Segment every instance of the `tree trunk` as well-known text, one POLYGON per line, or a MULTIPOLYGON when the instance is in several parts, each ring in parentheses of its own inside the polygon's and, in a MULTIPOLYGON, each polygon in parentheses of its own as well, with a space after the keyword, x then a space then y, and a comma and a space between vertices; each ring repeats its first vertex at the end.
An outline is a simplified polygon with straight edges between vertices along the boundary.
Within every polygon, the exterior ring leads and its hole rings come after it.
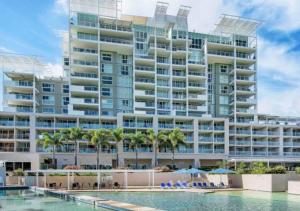
POLYGON ((118 168, 119 162, 119 158, 118 149, 118 145, 116 148, 116 168, 118 168))
POLYGON ((55 164, 55 146, 53 146, 52 157, 52 168, 56 169, 55 164))
POLYGON ((98 144, 97 149, 97 153, 96 151, 97 155, 97 156, 96 160, 97 158, 96 164, 96 168, 98 171, 99 167, 99 161, 100 153, 99 155, 100 150, 100 146, 98 144))
POLYGON ((154 148, 154 156, 155 162, 154 166, 157 167, 158 166, 157 157, 157 147, 158 149, 157 144, 155 141, 154 148))
POLYGON ((137 170, 138 168, 138 151, 137 147, 135 147, 136 157, 136 161, 135 164, 137 170))
POLYGON ((174 169, 175 163, 175 151, 176 150, 172 149, 172 163, 174 169))
POLYGON ((76 167, 78 164, 77 155, 77 151, 78 147, 77 144, 77 140, 75 140, 74 145, 74 162, 76 167))

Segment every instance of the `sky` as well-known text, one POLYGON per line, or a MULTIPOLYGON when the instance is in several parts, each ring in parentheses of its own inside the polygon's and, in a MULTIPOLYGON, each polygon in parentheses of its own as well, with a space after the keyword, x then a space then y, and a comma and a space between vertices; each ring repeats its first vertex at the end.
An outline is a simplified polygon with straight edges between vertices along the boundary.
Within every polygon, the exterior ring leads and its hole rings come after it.
MULTIPOLYGON (((258 31, 258 55, 257 59, 258 63, 258 112, 268 114, 281 115, 300 116, 300 11, 300 0, 185 0, 163 0, 170 3, 168 13, 176 15, 179 5, 187 5, 192 7, 189 17, 189 30, 198 32, 209 33, 217 22, 221 14, 228 14, 261 20, 262 24, 258 31)), ((67 0, 0 0, 0 51, 7 52, 30 55, 36 55, 42 58, 55 75, 61 72, 61 31, 67 30, 67 15, 68 11, 67 0)), ((156 0, 123 0, 123 5, 122 10, 124 14, 130 14, 148 16, 153 16, 156 0)))

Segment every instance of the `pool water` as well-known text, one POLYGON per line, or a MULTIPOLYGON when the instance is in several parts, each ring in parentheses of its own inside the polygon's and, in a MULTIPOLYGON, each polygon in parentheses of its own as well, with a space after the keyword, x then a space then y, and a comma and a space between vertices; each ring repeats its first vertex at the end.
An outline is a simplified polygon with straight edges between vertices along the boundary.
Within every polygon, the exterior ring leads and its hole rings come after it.
POLYGON ((295 211, 300 210, 300 196, 290 195, 286 193, 274 193, 250 191, 230 191, 226 192, 210 193, 206 194, 200 193, 176 192, 112 192, 86 192, 85 195, 90 195, 97 196, 104 199, 109 199, 136 204, 139 205, 165 210, 181 210, 179 211, 188 210, 201 210, 206 211, 210 210, 217 211, 287 211, 295 211))
MULTIPOLYGON (((0 210, 9 211, 61 211, 59 210, 66 211, 85 211, 94 210, 91 206, 84 204, 76 204, 72 202, 68 202, 60 199, 35 193, 29 190, 9 190, 7 191, 0 191, 0 210)), ((96 210, 105 210, 100 208, 96 210)))

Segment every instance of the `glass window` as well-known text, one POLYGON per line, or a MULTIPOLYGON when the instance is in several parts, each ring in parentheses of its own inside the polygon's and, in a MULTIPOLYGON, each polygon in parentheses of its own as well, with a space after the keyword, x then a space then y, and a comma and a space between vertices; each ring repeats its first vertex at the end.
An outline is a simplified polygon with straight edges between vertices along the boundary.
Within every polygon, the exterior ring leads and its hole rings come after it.
POLYGON ((102 96, 111 96, 111 89, 109 88, 102 88, 101 90, 102 96))
POLYGON ((113 108, 113 103, 112 99, 102 99, 102 108, 113 108))
POLYGON ((102 83, 105 84, 112 84, 112 77, 108 76, 102 76, 102 83))
POLYGON ((43 92, 54 92, 55 90, 55 85, 53 84, 47 83, 43 83, 42 86, 43 92))
POLYGON ((42 113, 54 113, 54 108, 52 107, 43 107, 42 109, 42 113))
POLYGON ((122 62, 123 64, 127 64, 128 62, 128 55, 122 55, 122 62))
POLYGON ((220 104, 228 104, 229 102, 229 100, 228 96, 220 96, 220 104))
POLYGON ((113 68, 112 65, 113 64, 101 64, 101 72, 106 73, 112 73, 113 68))
POLYGON ((67 84, 63 84, 63 93, 69 93, 69 85, 67 84))
POLYGON ((125 99, 127 100, 122 100, 122 105, 125 106, 129 106, 129 100, 125 99))
POLYGON ((229 77, 228 79, 228 75, 220 75, 220 83, 228 83, 229 77))
POLYGON ((63 97, 63 100, 62 105, 68 105, 69 103, 69 97, 63 97))
POLYGON ((228 86, 226 85, 221 85, 220 88, 220 93, 223 94, 228 94, 228 86))
POLYGON ((45 105, 54 105, 55 103, 55 101, 54 96, 53 96, 46 95, 42 96, 42 103, 45 105))
POLYGON ((227 73, 228 69, 228 66, 224 65, 221 65, 220 68, 220 72, 223 73, 227 73))
POLYGON ((112 55, 108 53, 103 53, 102 56, 102 60, 107 61, 112 61, 112 55))
POLYGON ((129 67, 127 66, 121 66, 121 75, 129 75, 129 67))

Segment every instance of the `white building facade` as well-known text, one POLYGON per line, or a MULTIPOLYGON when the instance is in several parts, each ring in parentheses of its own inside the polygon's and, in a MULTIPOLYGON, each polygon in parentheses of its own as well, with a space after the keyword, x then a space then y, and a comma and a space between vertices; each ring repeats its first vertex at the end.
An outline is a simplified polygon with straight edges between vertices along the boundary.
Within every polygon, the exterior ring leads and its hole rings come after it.
MULTIPOLYGON (((28 169, 47 168, 47 159, 52 153, 37 144, 36 140, 44 131, 53 132, 61 128, 80 127, 84 129, 110 128, 123 127, 125 132, 144 131, 151 127, 156 131, 180 128, 186 136, 187 144, 178 148, 175 157, 176 167, 203 166, 214 166, 218 161, 227 160, 234 162, 244 161, 248 162, 261 160, 270 163, 284 164, 292 167, 300 163, 300 127, 298 118, 263 115, 257 113, 257 45, 256 30, 259 25, 259 21, 223 15, 212 34, 190 32, 188 28, 188 15, 191 8, 184 6, 180 7, 176 16, 167 14, 168 3, 158 2, 153 17, 122 15, 120 7, 121 2, 117 0, 94 0, 86 1, 70 0, 69 30, 64 36, 63 48, 64 78, 39 78, 38 73, 43 67, 34 59, 26 57, 15 57, 2 55, 3 83, 3 110, 0 114, 0 159, 8 161, 8 170, 19 168, 28 169), (28 64, 25 69, 24 62, 28 64)), ((120 166, 131 167, 134 163, 135 155, 125 142, 103 149, 101 165, 116 166, 116 148, 119 153, 120 166)), ((78 144, 79 164, 84 168, 92 168, 95 164, 95 149, 83 140, 78 144)), ((57 163, 60 168, 73 163, 74 146, 70 142, 57 151, 57 163)), ((154 164, 154 154, 152 145, 140 146, 139 161, 141 168, 151 168, 154 164)), ((158 165, 166 165, 171 163, 171 149, 163 148, 158 155, 158 165)))

